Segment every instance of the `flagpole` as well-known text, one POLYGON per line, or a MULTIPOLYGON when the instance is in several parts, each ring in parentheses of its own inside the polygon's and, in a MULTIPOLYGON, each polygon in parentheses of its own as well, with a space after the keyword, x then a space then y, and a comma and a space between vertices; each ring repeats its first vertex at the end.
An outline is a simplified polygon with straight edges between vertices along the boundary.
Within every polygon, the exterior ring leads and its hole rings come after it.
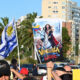
MULTIPOLYGON (((20 70, 20 58, 19 47, 19 43, 17 47, 18 52, 18 56, 19 68, 20 70)), ((17 44, 18 42, 18 38, 17 34, 17 30, 16 26, 17 28, 17 22, 15 28, 16 28, 16 32, 17 44)))

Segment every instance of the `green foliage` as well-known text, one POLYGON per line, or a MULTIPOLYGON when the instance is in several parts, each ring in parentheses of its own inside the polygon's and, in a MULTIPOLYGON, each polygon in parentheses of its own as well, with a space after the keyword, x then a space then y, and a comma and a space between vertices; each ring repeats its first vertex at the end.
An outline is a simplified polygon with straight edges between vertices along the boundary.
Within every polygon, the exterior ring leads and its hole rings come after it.
POLYGON ((28 57, 28 60, 27 58, 29 65, 30 63, 33 64, 38 62, 32 58, 28 57))
POLYGON ((34 21, 37 15, 38 14, 33 12, 31 15, 31 13, 26 15, 26 18, 21 22, 20 26, 22 27, 18 29, 17 28, 18 34, 19 46, 21 54, 22 55, 23 54, 22 58, 25 57, 31 56, 32 54, 33 53, 34 55, 33 51, 34 53, 33 49, 34 45, 33 33, 32 28, 32 24, 34 21), (23 45, 23 48, 20 47, 23 45), (25 56, 24 57, 24 55, 25 55, 25 56))
POLYGON ((76 42, 75 51, 76 55, 78 56, 79 44, 79 42, 76 42))
POLYGON ((1 16, 2 23, 1 21, 0 23, 0 27, 5 27, 9 22, 9 18, 7 17, 2 18, 1 16))
POLYGON ((38 17, 41 18, 43 18, 43 16, 38 17))
POLYGON ((67 29, 64 27, 62 29, 62 44, 63 48, 62 49, 64 57, 66 57, 66 53, 69 49, 70 43, 71 45, 70 41, 70 37, 69 37, 67 29))
POLYGON ((0 18, 2 22, 0 22, 0 42, 1 40, 1 35, 4 28, 8 23, 9 22, 9 18, 7 17, 1 18, 3 17, 0 18))

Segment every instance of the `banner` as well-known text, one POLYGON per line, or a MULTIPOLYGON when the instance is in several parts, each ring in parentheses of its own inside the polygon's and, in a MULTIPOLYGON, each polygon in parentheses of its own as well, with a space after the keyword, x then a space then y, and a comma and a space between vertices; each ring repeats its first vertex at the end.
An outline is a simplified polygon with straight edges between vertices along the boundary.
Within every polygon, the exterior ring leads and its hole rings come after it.
POLYGON ((35 53, 37 53, 38 58, 40 58, 41 62, 50 61, 51 60, 52 61, 56 61, 60 56, 62 53, 61 54, 62 46, 62 21, 58 19, 46 19, 43 18, 39 19, 35 19, 35 22, 33 24, 33 31, 34 39, 35 53))

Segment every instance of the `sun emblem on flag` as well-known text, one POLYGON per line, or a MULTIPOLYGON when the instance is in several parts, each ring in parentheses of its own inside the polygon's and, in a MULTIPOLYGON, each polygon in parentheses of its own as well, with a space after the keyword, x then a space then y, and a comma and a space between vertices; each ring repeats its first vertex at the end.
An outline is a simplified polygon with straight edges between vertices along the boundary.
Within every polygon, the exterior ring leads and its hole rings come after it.
POLYGON ((14 27, 10 26, 7 28, 7 35, 10 36, 11 36, 11 35, 13 32, 13 28, 14 27))

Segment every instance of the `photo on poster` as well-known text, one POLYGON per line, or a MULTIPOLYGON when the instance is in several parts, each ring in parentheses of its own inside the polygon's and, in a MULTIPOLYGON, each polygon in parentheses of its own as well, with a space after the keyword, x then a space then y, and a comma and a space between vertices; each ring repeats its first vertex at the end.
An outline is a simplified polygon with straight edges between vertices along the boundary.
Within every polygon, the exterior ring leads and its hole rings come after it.
POLYGON ((61 53, 62 47, 62 21, 58 19, 46 19, 43 18, 39 19, 35 19, 35 22, 33 24, 33 32, 34 38, 35 52, 36 53, 39 55, 41 62, 51 61, 49 60, 53 61, 56 61, 58 57, 61 57, 59 56, 63 53, 61 53))

